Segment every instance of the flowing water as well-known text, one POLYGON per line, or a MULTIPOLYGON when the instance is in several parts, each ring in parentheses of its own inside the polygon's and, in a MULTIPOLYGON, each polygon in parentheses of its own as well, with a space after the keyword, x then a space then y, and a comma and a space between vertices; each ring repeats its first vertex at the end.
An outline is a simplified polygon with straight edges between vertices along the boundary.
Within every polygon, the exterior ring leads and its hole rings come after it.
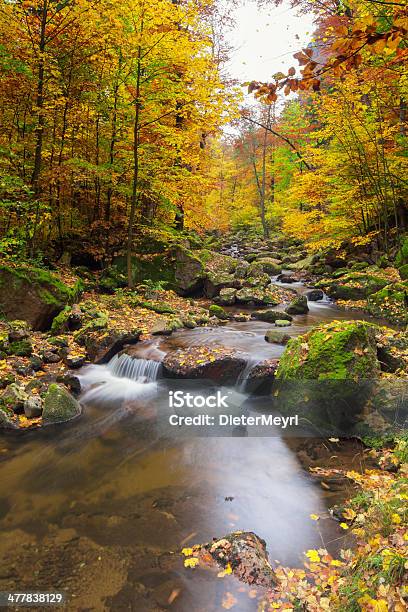
MULTIPOLYGON (((230 437, 178 437, 159 430, 157 416, 168 407, 169 384, 162 379, 160 361, 169 350, 203 344, 233 347, 248 355, 249 364, 235 391, 246 411, 255 412, 268 408, 268 400, 245 395, 245 377, 254 363, 281 355, 283 347, 266 343, 263 336, 270 325, 252 320, 246 323, 230 323, 224 327, 191 329, 135 346, 130 357, 123 354, 104 366, 90 366, 81 372, 84 412, 81 418, 65 425, 27 433, 24 438, 8 435, 0 439, 0 526, 3 534, 0 543, 0 590, 59 590, 67 592, 66 610, 148 610, 213 611, 222 609, 223 599, 232 596, 236 601, 233 610, 256 610, 258 594, 229 577, 218 581, 212 573, 201 570, 186 570, 175 551, 198 542, 205 542, 234 530, 252 530, 266 540, 272 562, 301 565, 303 551, 324 545, 335 554, 346 542, 344 533, 328 515, 327 509, 347 492, 323 489, 300 465, 305 452, 333 463, 360 469, 363 458, 359 448, 350 443, 335 446, 337 450, 308 441, 309 452, 304 440, 284 439, 278 430, 269 437, 251 437, 247 431, 233 431, 230 437), (312 513, 323 516, 318 523, 309 520, 312 513)), ((295 318, 293 326, 284 330, 293 335, 301 334, 319 321, 362 317, 359 313, 343 312, 327 300, 310 304, 310 313, 295 318)), ((195 393, 208 393, 208 389, 195 388, 195 393)))

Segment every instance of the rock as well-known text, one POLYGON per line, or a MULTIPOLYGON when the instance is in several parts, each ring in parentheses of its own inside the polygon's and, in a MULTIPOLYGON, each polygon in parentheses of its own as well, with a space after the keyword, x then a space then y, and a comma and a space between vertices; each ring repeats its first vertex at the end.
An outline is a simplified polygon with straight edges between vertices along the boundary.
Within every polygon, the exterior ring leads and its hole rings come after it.
POLYGON ((292 337, 287 334, 283 333, 273 329, 271 329, 266 332, 265 336, 265 340, 270 343, 273 343, 282 345, 286 345, 292 337))
POLYGON ((329 296, 335 299, 350 300, 360 300, 364 299, 386 287, 389 283, 389 281, 373 272, 353 272, 341 276, 340 278, 321 282, 318 284, 325 289, 329 296))
POLYGON ((28 400, 28 395, 22 386, 17 383, 13 383, 6 388, 1 397, 2 402, 8 409, 18 413, 23 411, 25 402, 28 400))
POLYGON ((24 413, 27 418, 31 419, 40 417, 42 413, 42 400, 40 396, 33 395, 28 398, 24 403, 24 413))
POLYGON ((236 296, 236 300, 238 303, 260 305, 260 306, 269 304, 276 305, 276 300, 269 294, 268 290, 265 290, 253 287, 245 287, 237 291, 236 296))
POLYGON ((218 318, 219 319, 224 321, 229 319, 229 315, 228 314, 221 306, 215 305, 211 305, 209 309, 209 312, 210 316, 214 316, 218 318))
POLYGON ((39 355, 33 354, 30 358, 30 365, 33 371, 37 372, 41 370, 43 366, 43 360, 39 355))
POLYGON ((277 281, 278 281, 285 284, 291 284, 297 282, 297 278, 293 275, 281 274, 277 277, 277 281))
POLYGON ((69 303, 73 303, 78 296, 82 288, 82 284, 79 280, 74 287, 69 287, 50 272, 39 268, 21 266, 9 267, 3 264, 0 268, 0 301, 3 313, 7 318, 27 321, 33 329, 43 331, 49 328, 54 317, 69 303))
POLYGON ((397 267, 404 266, 402 265, 408 264, 408 236, 404 236, 401 241, 401 245, 399 250, 398 251, 396 257, 396 263, 397 267))
POLYGON ((221 569, 225 569, 231 567, 233 575, 241 581, 250 585, 270 588, 279 583, 269 562, 265 541, 258 537, 255 533, 238 531, 227 535, 221 539, 213 541, 203 545, 199 552, 198 557, 202 565, 208 565, 208 558, 212 557, 212 563, 214 563, 221 569))
POLYGON ((255 365, 249 372, 245 384, 245 391, 254 394, 269 394, 273 381, 274 381, 279 361, 278 359, 269 359, 255 365))
POLYGON ((17 342, 23 340, 30 339, 30 328, 26 321, 15 320, 8 323, 9 332, 8 333, 8 341, 11 343, 17 342))
POLYGON ((51 328, 51 333, 54 335, 59 335, 65 332, 70 331, 77 331, 82 328, 83 324, 83 313, 78 305, 73 305, 72 307, 68 306, 55 317, 52 323, 51 328))
POLYGON ((215 273, 209 272, 207 277, 204 283, 204 290, 205 296, 209 298, 213 298, 219 294, 222 289, 229 288, 233 288, 238 289, 241 285, 240 280, 235 278, 235 276, 226 272, 215 273))
POLYGON ((101 292, 109 294, 113 294, 117 289, 124 288, 127 286, 127 279, 126 275, 119 270, 117 266, 113 265, 103 271, 99 279, 98 286, 101 292))
POLYGON ((315 262, 315 256, 311 255, 300 260, 295 263, 287 264, 288 269, 297 271, 304 270, 308 270, 315 262))
POLYGON ((248 275, 247 274, 249 267, 249 263, 246 261, 241 260, 243 261, 239 261, 234 273, 234 276, 239 279, 244 278, 248 275))
POLYGON ((30 339, 23 339, 10 343, 7 351, 9 355, 13 355, 23 357, 31 357, 33 350, 32 344, 30 339))
POLYGON ((408 281, 388 285, 376 293, 369 296, 367 304, 367 309, 369 313, 375 316, 387 319, 392 322, 402 325, 408 325, 408 281))
POLYGON ((72 369, 77 369, 82 368, 85 363, 86 359, 85 355, 74 355, 68 354, 65 359, 65 362, 68 367, 72 369))
POLYGON ((276 276, 280 274, 282 270, 282 262, 276 259, 268 257, 262 257, 256 260, 261 266, 264 272, 271 276, 276 276))
POLYGON ((3 405, 0 404, 0 429, 18 429, 18 423, 14 420, 13 413, 3 405))
POLYGON ((166 320, 162 321, 160 321, 155 324, 150 331, 150 333, 154 336, 170 336, 173 332, 173 330, 166 320))
POLYGON ((57 382, 61 382, 69 388, 71 392, 78 396, 81 391, 81 384, 79 378, 75 375, 69 372, 68 373, 60 377, 62 378, 57 380, 59 381, 57 382))
POLYGON ((194 329, 198 326, 197 325, 196 321, 192 318, 186 318, 182 320, 183 326, 188 329, 194 329))
POLYGON ((81 406, 70 394, 65 388, 53 382, 49 387, 44 399, 43 410, 42 416, 44 425, 68 421, 80 415, 81 413, 81 406))
MULTIPOLYGON (((111 358, 123 349, 125 345, 129 345, 137 343, 141 334, 141 330, 132 330, 128 331, 117 329, 112 329, 106 330, 102 329, 99 333, 95 333, 85 336, 80 336, 80 343, 86 347, 87 354, 90 360, 96 363, 101 364, 109 362, 111 358)), ((179 326, 182 327, 181 321, 179 326)))
POLYGON ((308 292, 307 291, 306 296, 309 301, 319 301, 323 299, 324 297, 324 292, 320 289, 314 289, 308 292))
POLYGON ((223 288, 225 289, 221 289, 218 299, 218 303, 222 306, 229 306, 234 304, 236 300, 236 294, 237 290, 233 288, 223 288))
POLYGON ((297 315, 306 314, 309 310, 307 302, 307 298, 304 296, 299 296, 294 300, 290 304, 285 310, 286 313, 292 315, 297 315))
POLYGON ((271 310, 259 310, 251 313, 251 317, 252 319, 270 323, 274 323, 278 320, 283 320, 292 321, 293 317, 289 314, 282 312, 271 310))
POLYGON ((403 265, 399 268, 399 273, 402 280, 408 280, 408 263, 403 265))
POLYGON ((62 358, 61 357, 57 352, 49 350, 47 350, 43 352, 43 362, 49 364, 56 363, 60 362, 62 358))
POLYGON ((265 273, 262 273, 256 276, 248 276, 243 280, 242 285, 245 287, 266 288, 269 285, 271 280, 269 275, 265 273))
POLYGON ((292 339, 281 358, 276 378, 288 380, 303 380, 342 379, 363 380, 378 377, 380 370, 377 354, 376 337, 376 326, 362 321, 339 321, 315 327, 306 334, 292 339))
POLYGON ((213 348, 202 346, 192 347, 185 349, 181 349, 167 354, 162 363, 164 376, 170 378, 195 379, 205 379, 214 381, 220 384, 229 384, 234 383, 245 368, 246 364, 245 358, 235 351, 228 349, 217 347, 213 348))
POLYGON ((387 334, 377 334, 377 356, 380 363, 381 370, 390 373, 395 373, 399 370, 404 373, 407 367, 407 363, 403 356, 408 355, 408 332, 395 332, 392 336, 389 331, 387 334))
POLYGON ((286 320, 282 319, 279 319, 275 321, 275 326, 278 327, 287 327, 292 325, 291 321, 286 320))
POLYGON ((176 265, 175 272, 175 287, 176 291, 179 295, 186 296, 193 295, 203 289, 204 279, 204 266, 201 260, 188 250, 179 247, 174 252, 176 265))

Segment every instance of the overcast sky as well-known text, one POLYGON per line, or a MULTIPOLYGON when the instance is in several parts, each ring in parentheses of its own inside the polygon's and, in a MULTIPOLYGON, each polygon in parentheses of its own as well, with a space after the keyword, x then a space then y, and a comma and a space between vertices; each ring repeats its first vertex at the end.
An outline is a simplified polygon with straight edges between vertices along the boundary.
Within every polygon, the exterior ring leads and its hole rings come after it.
POLYGON ((278 7, 271 5, 268 9, 258 10, 255 1, 247 0, 235 12, 235 28, 227 33, 227 41, 234 47, 228 67, 229 74, 241 82, 254 80, 269 81, 274 73, 275 73, 298 63, 292 57, 295 52, 306 46, 312 37, 313 23, 311 15, 297 15, 286 0, 278 7))

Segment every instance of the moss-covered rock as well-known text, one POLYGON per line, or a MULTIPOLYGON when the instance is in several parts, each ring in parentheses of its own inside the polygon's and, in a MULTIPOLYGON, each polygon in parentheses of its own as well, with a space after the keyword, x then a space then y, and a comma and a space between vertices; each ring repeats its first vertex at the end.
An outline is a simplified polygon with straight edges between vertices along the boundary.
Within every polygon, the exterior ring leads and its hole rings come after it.
POLYGON ((281 318, 275 321, 275 326, 280 328, 284 327, 288 327, 292 325, 291 321, 281 318))
POLYGON ((10 343, 7 351, 9 355, 13 355, 23 357, 30 357, 33 352, 33 347, 31 342, 29 338, 13 342, 10 343))
POLYGON ((281 345, 285 345, 290 341, 291 337, 283 332, 273 329, 271 329, 266 332, 265 337, 266 342, 271 343, 273 343, 281 345))
POLYGON ((220 306, 214 304, 210 306, 209 310, 209 314, 216 317, 221 320, 227 320, 229 317, 227 312, 220 306))
POLYGON ((269 257, 262 257, 256 260, 262 267, 264 272, 271 276, 276 276, 282 272, 282 264, 279 260, 269 257))
POLYGON ((309 310, 308 304, 306 296, 299 296, 293 300, 285 310, 287 314, 295 315, 308 314, 309 310))
POLYGON ((404 325, 408 325, 408 281, 392 284, 386 286, 379 291, 368 297, 367 309, 369 313, 375 316, 384 318, 395 323, 404 325))
POLYGON ((236 292, 236 300, 238 303, 259 305, 259 306, 268 305, 276 305, 279 303, 270 292, 266 289, 254 287, 244 287, 236 292))
POLYGON ((225 288, 220 291, 220 295, 218 297, 218 303, 222 306, 230 306, 234 304, 236 300, 236 292, 237 290, 233 288, 225 288))
POLYGON ((204 265, 200 259, 192 253, 180 247, 174 251, 174 255, 176 264, 175 271, 175 289, 178 294, 184 296, 193 295, 199 291, 202 290, 205 276, 204 271, 204 265))
POLYGON ((403 265, 399 268, 399 273, 400 275, 402 280, 408 280, 408 263, 403 265))
POLYGON ((27 266, 7 266, 3 264, 0 267, 0 310, 9 319, 20 319, 28 322, 34 330, 45 330, 49 328, 54 317, 67 305, 76 301, 82 289, 82 285, 79 280, 73 287, 66 286, 57 276, 46 270, 27 266))
POLYGON ((42 418, 45 425, 63 422, 73 419, 81 414, 81 406, 70 394, 63 386, 54 383, 49 386, 44 398, 42 418))
POLYGON ((127 287, 127 278, 125 274, 119 270, 117 266, 111 266, 103 271, 100 277, 98 285, 100 290, 104 293, 113 294, 117 289, 127 287))
POLYGON ((363 380, 377 377, 380 372, 380 365, 377 357, 376 334, 377 326, 363 321, 336 321, 328 324, 317 326, 306 334, 291 340, 281 359, 276 378, 291 380, 309 380, 340 379, 363 380))
POLYGON ((408 236, 405 236, 402 240, 400 249, 399 250, 396 256, 396 264, 397 266, 401 266, 407 264, 408 264, 408 236))
POLYGON ((292 316, 284 312, 276 311, 268 309, 269 310, 259 310, 251 313, 251 319, 257 320, 269 323, 274 323, 278 320, 283 320, 292 321, 292 316))
POLYGON ((15 416, 14 416, 12 411, 5 406, 0 399, 0 429, 17 429, 18 427, 17 421, 15 416))
POLYGON ((389 284, 389 281, 386 277, 374 272, 353 272, 341 276, 340 278, 321 282, 316 284, 316 286, 321 286, 325 289, 329 296, 335 299, 348 300, 358 300, 365 299, 372 294, 377 292, 389 284))

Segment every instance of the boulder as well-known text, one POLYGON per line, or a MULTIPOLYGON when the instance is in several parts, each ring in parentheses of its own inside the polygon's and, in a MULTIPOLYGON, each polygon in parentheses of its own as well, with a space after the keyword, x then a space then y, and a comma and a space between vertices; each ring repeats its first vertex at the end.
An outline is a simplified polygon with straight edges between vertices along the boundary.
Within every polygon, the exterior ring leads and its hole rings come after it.
POLYGON ((14 412, 19 413, 23 411, 25 402, 28 400, 28 395, 23 387, 17 383, 13 383, 7 386, 1 397, 1 403, 6 406, 9 410, 14 412))
POLYGON ((292 321, 292 316, 286 313, 272 310, 259 310, 251 313, 251 318, 257 320, 270 323, 274 323, 278 320, 283 320, 292 321))
POLYGON ((309 308, 307 302, 307 298, 304 296, 299 296, 290 303, 290 304, 285 310, 286 313, 292 315, 298 315, 305 314, 309 312, 309 308))
POLYGON ((229 288, 237 288, 241 287, 242 282, 233 275, 227 272, 208 272, 206 278, 204 282, 204 290, 205 296, 212 299, 219 294, 222 289, 229 288))
POLYGON ((212 347, 198 346, 185 349, 181 349, 167 354, 162 363, 164 376, 170 378, 193 379, 205 379, 217 382, 219 384, 229 384, 234 383, 245 368, 246 364, 246 359, 234 350, 218 347, 212 347))
MULTIPOLYGON (((86 336, 81 336, 80 343, 85 346, 89 359, 94 362, 100 364, 107 363, 119 352, 127 345, 136 344, 141 334, 141 330, 122 330, 114 328, 115 329, 99 330, 95 333, 91 333, 86 336)), ((182 327, 182 322, 179 326, 182 327)))
POLYGON ((308 292, 307 291, 306 296, 309 301, 319 301, 323 299, 324 297, 324 292, 320 289, 314 289, 308 292))
POLYGON ((289 341, 292 338, 289 335, 274 329, 271 329, 266 332, 265 336, 265 340, 270 343, 273 343, 281 345, 286 345, 289 341))
POLYGON ((369 296, 367 304, 367 311, 374 316, 384 318, 396 324, 404 325, 408 325, 408 281, 392 284, 386 286, 377 292, 369 296))
POLYGON ((68 421, 80 415, 81 413, 81 406, 70 394, 64 387, 55 383, 52 383, 45 394, 42 414, 43 422, 45 425, 68 421))
POLYGON ((280 274, 277 278, 277 281, 285 284, 289 284, 297 282, 297 278, 293 275, 284 274, 280 274))
POLYGON ((287 264, 287 268, 291 270, 299 271, 304 270, 308 270, 315 262, 315 257, 314 255, 310 255, 294 263, 287 264))
POLYGON ((223 321, 228 320, 229 316, 227 312, 220 306, 214 304, 210 306, 209 311, 210 316, 214 316, 219 319, 223 321))
POLYGON ((315 327, 306 334, 292 339, 289 343, 281 359, 277 373, 277 378, 288 380, 307 380, 342 379, 363 380, 378 377, 380 370, 379 362, 377 358, 376 333, 377 329, 375 325, 362 321, 337 321, 315 327))
POLYGON ((10 319, 17 319, 26 321, 35 330, 43 331, 49 329, 53 319, 66 305, 75 302, 83 286, 79 280, 73 287, 69 287, 59 280, 57 276, 46 270, 34 267, 16 266, 7 266, 3 264, 0 268, 0 301, 3 314, 10 319))
POLYGON ((127 277, 124 271, 120 271, 116 265, 112 265, 104 270, 101 275, 99 279, 98 286, 101 292, 109 294, 113 294, 117 289, 124 288, 127 286, 127 277))
POLYGON ((175 289, 178 294, 184 296, 194 295, 195 294, 203 289, 204 279, 204 266, 201 260, 188 250, 178 247, 174 253, 176 266, 175 269, 175 289))
POLYGON ((264 272, 271 276, 276 276, 280 274, 282 270, 282 261, 269 257, 261 257, 255 261, 262 266, 264 272))
POLYGON ((342 274, 340 278, 330 280, 319 283, 326 291, 331 298, 344 300, 360 300, 365 299, 371 295, 378 292, 389 284, 388 280, 374 272, 353 272, 346 274, 342 274))
POLYGON ((15 320, 8 323, 8 341, 11 343, 17 342, 23 340, 30 339, 30 328, 26 321, 15 320))
POLYGON ((7 354, 22 357, 30 357, 33 352, 33 348, 30 338, 24 339, 9 343, 7 351, 7 354))
POLYGON ((168 320, 162 320, 153 325, 153 326, 150 331, 150 333, 154 336, 170 336, 173 332, 173 330, 167 321, 168 320))
POLYGON ((237 291, 236 296, 236 302, 244 304, 250 304, 262 306, 265 305, 276 305, 279 303, 267 289, 262 289, 254 287, 245 287, 237 291))
POLYGON ((223 288, 225 289, 221 289, 218 299, 218 303, 222 306, 230 306, 234 304, 236 300, 236 292, 237 290, 233 288, 223 288))

